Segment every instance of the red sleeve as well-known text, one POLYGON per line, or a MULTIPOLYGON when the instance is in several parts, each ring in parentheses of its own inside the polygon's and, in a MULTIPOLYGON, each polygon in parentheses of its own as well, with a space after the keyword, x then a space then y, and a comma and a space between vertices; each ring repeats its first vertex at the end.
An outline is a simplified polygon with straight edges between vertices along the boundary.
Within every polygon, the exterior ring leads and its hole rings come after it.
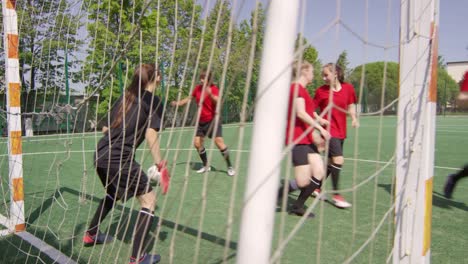
POLYGON ((348 105, 355 104, 356 104, 357 100, 355 90, 353 86, 354 85, 348 84, 349 90, 349 96, 348 105))
POLYGON ((468 92, 468 71, 466 71, 464 76, 460 89, 461 92, 468 92))
POLYGON ((191 96, 196 98, 196 94, 198 90, 200 87, 200 85, 197 85, 193 90, 191 96))
POLYGON ((212 94, 216 96, 219 96, 219 88, 217 86, 213 85, 211 87, 212 94))
POLYGON ((306 97, 306 90, 304 89, 300 86, 298 90, 298 91, 297 97, 300 98, 298 97, 305 99, 306 97))

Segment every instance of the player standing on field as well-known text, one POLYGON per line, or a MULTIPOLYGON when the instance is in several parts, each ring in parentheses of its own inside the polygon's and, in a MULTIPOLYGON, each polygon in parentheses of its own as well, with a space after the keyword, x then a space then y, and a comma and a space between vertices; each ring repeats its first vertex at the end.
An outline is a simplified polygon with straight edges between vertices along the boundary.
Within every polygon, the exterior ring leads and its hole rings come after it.
MULTIPOLYGON (((204 146, 204 141, 205 135, 212 139, 215 128, 215 122, 216 106, 220 99, 219 96, 219 90, 217 86, 212 83, 212 75, 208 72, 202 72, 200 75, 200 84, 195 87, 191 95, 179 101, 172 101, 171 106, 182 106, 190 102, 194 98, 201 112, 200 115, 196 135, 194 139, 194 145, 198 152, 204 166, 197 171, 197 173, 204 173, 210 171, 212 167, 208 166, 206 150, 204 146)), ((225 160, 227 164, 227 173, 230 177, 235 175, 235 171, 231 163, 228 148, 226 145, 222 136, 222 126, 221 119, 219 119, 216 129, 216 133, 214 136, 214 141, 225 160)))
MULTIPOLYGON (((452 194, 457 183, 460 179, 468 177, 468 164, 466 164, 463 168, 456 173, 448 175, 447 178, 444 188, 444 196, 450 199, 452 196, 452 194)), ((468 70, 464 75, 460 88, 460 92, 457 98, 457 103, 460 107, 465 108, 467 108, 468 104, 468 70)))
MULTIPOLYGON (((347 135, 347 113, 351 116, 353 128, 359 126, 356 114, 356 97, 354 88, 351 84, 344 82, 344 73, 340 66, 330 63, 323 67, 322 74, 324 80, 326 84, 318 88, 315 93, 314 100, 321 112, 321 116, 329 122, 331 138, 329 142, 329 150, 328 155, 329 159, 327 171, 327 176, 331 174, 332 180, 333 190, 337 192, 338 188, 339 176, 344 162, 343 151, 343 145, 347 135)), ((342 208, 346 208, 351 206, 340 193, 335 193, 332 200, 337 207, 342 208)), ((320 192, 320 188, 313 192, 317 196, 320 192)))
POLYGON ((156 263, 160 261, 160 255, 156 254, 152 255, 146 253, 147 247, 145 243, 153 221, 156 201, 156 196, 150 184, 147 176, 135 159, 135 151, 142 142, 146 139, 154 161, 161 174, 160 184, 166 194, 169 183, 169 177, 166 164, 161 158, 157 133, 161 126, 161 120, 162 108, 160 100, 157 96, 153 96, 153 92, 158 85, 161 77, 155 66, 151 64, 142 64, 136 68, 130 85, 112 108, 109 114, 110 118, 110 127, 103 129, 104 135, 98 143, 95 155, 95 164, 97 172, 106 192, 106 196, 101 201, 90 223, 89 228, 83 238, 84 245, 89 246, 111 242, 113 238, 100 232, 99 226, 118 200, 126 201, 135 195, 141 206, 135 226, 132 253, 129 263, 156 263))
MULTIPOLYGON (((289 181, 288 193, 300 188, 301 192, 289 212, 301 216, 305 214, 304 204, 307 199, 313 192, 316 188, 320 188, 321 182, 325 175, 325 171, 323 161, 313 141, 311 126, 312 127, 319 130, 323 137, 329 138, 329 133, 312 118, 316 106, 305 87, 313 81, 313 66, 307 62, 300 63, 296 61, 293 66, 293 81, 290 86, 290 90, 286 136, 286 145, 294 144, 292 151, 292 161, 294 168, 295 179, 289 181)), ((278 200, 283 197, 284 186, 279 189, 278 200)), ((313 217, 312 213, 307 217, 313 217)))

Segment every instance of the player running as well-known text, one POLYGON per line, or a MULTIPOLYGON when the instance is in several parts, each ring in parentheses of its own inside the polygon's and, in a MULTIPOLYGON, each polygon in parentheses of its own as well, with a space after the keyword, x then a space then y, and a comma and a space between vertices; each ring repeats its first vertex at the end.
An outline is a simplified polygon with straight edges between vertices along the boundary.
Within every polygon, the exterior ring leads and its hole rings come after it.
POLYGON ((235 175, 235 171, 231 163, 228 147, 226 145, 222 136, 222 124, 220 118, 216 126, 215 122, 216 106, 220 99, 219 96, 219 90, 217 86, 213 84, 211 72, 202 72, 200 75, 200 84, 195 87, 191 95, 181 100, 171 102, 171 106, 182 106, 188 103, 193 99, 195 99, 200 111, 199 121, 196 134, 194 138, 194 145, 198 152, 204 166, 197 171, 197 173, 204 173, 210 171, 212 167, 208 166, 206 150, 204 146, 204 140, 207 135, 211 139, 214 135, 214 141, 221 153, 227 164, 227 173, 230 177, 235 175))
MULTIPOLYGON (((323 160, 314 143, 312 134, 313 128, 317 129, 325 139, 329 139, 329 133, 313 119, 313 113, 316 106, 305 87, 313 81, 313 66, 308 62, 298 63, 297 61, 293 66, 293 81, 290 86, 290 91, 288 111, 288 118, 286 134, 286 145, 294 144, 292 151, 292 161, 294 168, 295 179, 289 181, 288 193, 300 188, 301 193, 290 209, 289 213, 301 216, 305 214, 304 204, 308 197, 312 194, 315 189, 320 188, 322 179, 325 175, 323 160)), ((279 200, 283 195, 284 186, 279 189, 279 200)), ((308 217, 313 217, 313 214, 309 214, 308 217)))

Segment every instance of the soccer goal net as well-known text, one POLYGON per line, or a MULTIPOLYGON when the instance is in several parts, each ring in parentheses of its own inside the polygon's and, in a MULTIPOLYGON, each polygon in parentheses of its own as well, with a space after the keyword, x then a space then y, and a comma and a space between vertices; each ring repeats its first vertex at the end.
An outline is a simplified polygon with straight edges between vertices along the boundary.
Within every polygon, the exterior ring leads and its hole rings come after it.
MULTIPOLYGON (((168 193, 163 195, 157 182, 151 182, 157 201, 154 221, 145 245, 145 251, 161 254, 163 263, 421 263, 430 260, 431 206, 434 151, 438 22, 438 0, 406 1, 309 1, 139 0, 135 1, 89 0, 16 1, 2 0, 3 53, 0 71, 3 77, 0 93, 0 150, 0 243, 1 263, 128 263, 140 206, 137 199, 117 203, 100 225, 100 231, 115 238, 112 243, 85 247, 82 240, 99 203, 107 195, 94 166, 97 145, 114 118, 111 113, 129 86, 136 67, 142 63, 155 64, 162 78, 154 92, 162 101, 162 129, 157 133, 162 156, 168 163, 171 181, 168 193), (285 145, 287 106, 294 61, 309 61, 313 66, 313 81, 305 88, 312 98, 325 83, 323 69, 330 62, 340 66, 345 80, 354 90, 357 99, 349 104, 355 106, 358 125, 347 119, 347 137, 342 141, 343 161, 337 187, 330 177, 323 181, 320 195, 306 199, 306 211, 315 213, 315 219, 288 214, 291 204, 298 198, 300 191, 293 192, 277 201, 277 188, 295 178, 291 161, 292 145, 285 145), (196 102, 196 87, 208 80, 207 71, 218 89, 216 103, 210 105, 214 138, 199 134, 206 108, 196 102), (189 97, 188 104, 177 104, 189 97)), ((145 172, 154 163, 146 143, 135 147, 135 160, 145 172)), ((325 167, 329 166, 329 141, 325 141, 325 151, 321 154, 325 167)), ((331 103, 328 108, 349 116, 350 112, 331 103)), ((324 118, 332 114, 316 112, 324 118)))

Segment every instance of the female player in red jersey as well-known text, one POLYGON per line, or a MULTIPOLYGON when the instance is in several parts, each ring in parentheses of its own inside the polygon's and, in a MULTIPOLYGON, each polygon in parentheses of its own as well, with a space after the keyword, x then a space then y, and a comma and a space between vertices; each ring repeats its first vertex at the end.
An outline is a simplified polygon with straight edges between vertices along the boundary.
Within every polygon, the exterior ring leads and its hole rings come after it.
MULTIPOLYGON (((311 97, 305 87, 313 81, 313 67, 310 63, 306 62, 301 63, 295 62, 293 66, 293 81, 290 86, 290 91, 288 111, 288 118, 286 134, 286 145, 294 144, 292 151, 292 160, 294 168, 295 179, 289 182, 289 192, 300 189, 301 193, 291 208, 289 212, 300 216, 305 214, 304 204, 307 199, 313 192, 316 188, 320 188, 322 179, 325 175, 325 171, 323 161, 313 141, 312 133, 313 128, 318 129, 324 138, 329 139, 329 133, 312 118, 315 109, 315 105, 311 97)), ((280 188, 278 197, 281 198, 285 187, 280 188)), ((307 217, 313 217, 312 213, 307 217)))
MULTIPOLYGON (((207 163, 207 157, 206 150, 204 147, 204 140, 205 136, 212 138, 215 131, 215 120, 216 106, 219 101, 219 90, 217 86, 212 83, 212 77, 211 73, 205 72, 200 73, 200 84, 195 87, 191 95, 179 101, 172 101, 171 106, 182 106, 190 102, 193 97, 195 99, 197 104, 201 109, 196 135, 194 139, 194 145, 198 152, 204 166, 197 171, 197 173, 203 173, 211 170, 207 163)), ((221 118, 217 125, 216 133, 214 136, 214 142, 220 151, 228 166, 227 171, 228 176, 235 176, 235 171, 230 160, 228 148, 226 145, 222 136, 222 129, 221 118)))
MULTIPOLYGON (((337 192, 340 171, 344 162, 343 153, 343 144, 347 134, 347 115, 351 115, 353 127, 358 127, 359 125, 356 115, 356 97, 354 87, 349 83, 344 82, 344 73, 340 66, 330 63, 323 67, 322 74, 324 80, 326 84, 318 88, 315 93, 314 100, 320 110, 322 116, 329 122, 331 138, 329 142, 329 161, 327 171, 327 176, 331 174, 332 180, 333 190, 337 192)), ((351 206, 340 193, 335 193, 332 200, 335 205, 340 208, 346 208, 351 206)), ((313 194, 318 195, 321 189, 317 189, 313 194)))
MULTIPOLYGON (((446 198, 451 199, 454 190, 457 183, 460 179, 468 177, 468 163, 463 168, 455 173, 448 175, 446 182, 444 186, 444 194, 446 198)), ((460 92, 457 98, 457 105, 461 108, 468 108, 468 70, 465 74, 460 87, 460 92)))

